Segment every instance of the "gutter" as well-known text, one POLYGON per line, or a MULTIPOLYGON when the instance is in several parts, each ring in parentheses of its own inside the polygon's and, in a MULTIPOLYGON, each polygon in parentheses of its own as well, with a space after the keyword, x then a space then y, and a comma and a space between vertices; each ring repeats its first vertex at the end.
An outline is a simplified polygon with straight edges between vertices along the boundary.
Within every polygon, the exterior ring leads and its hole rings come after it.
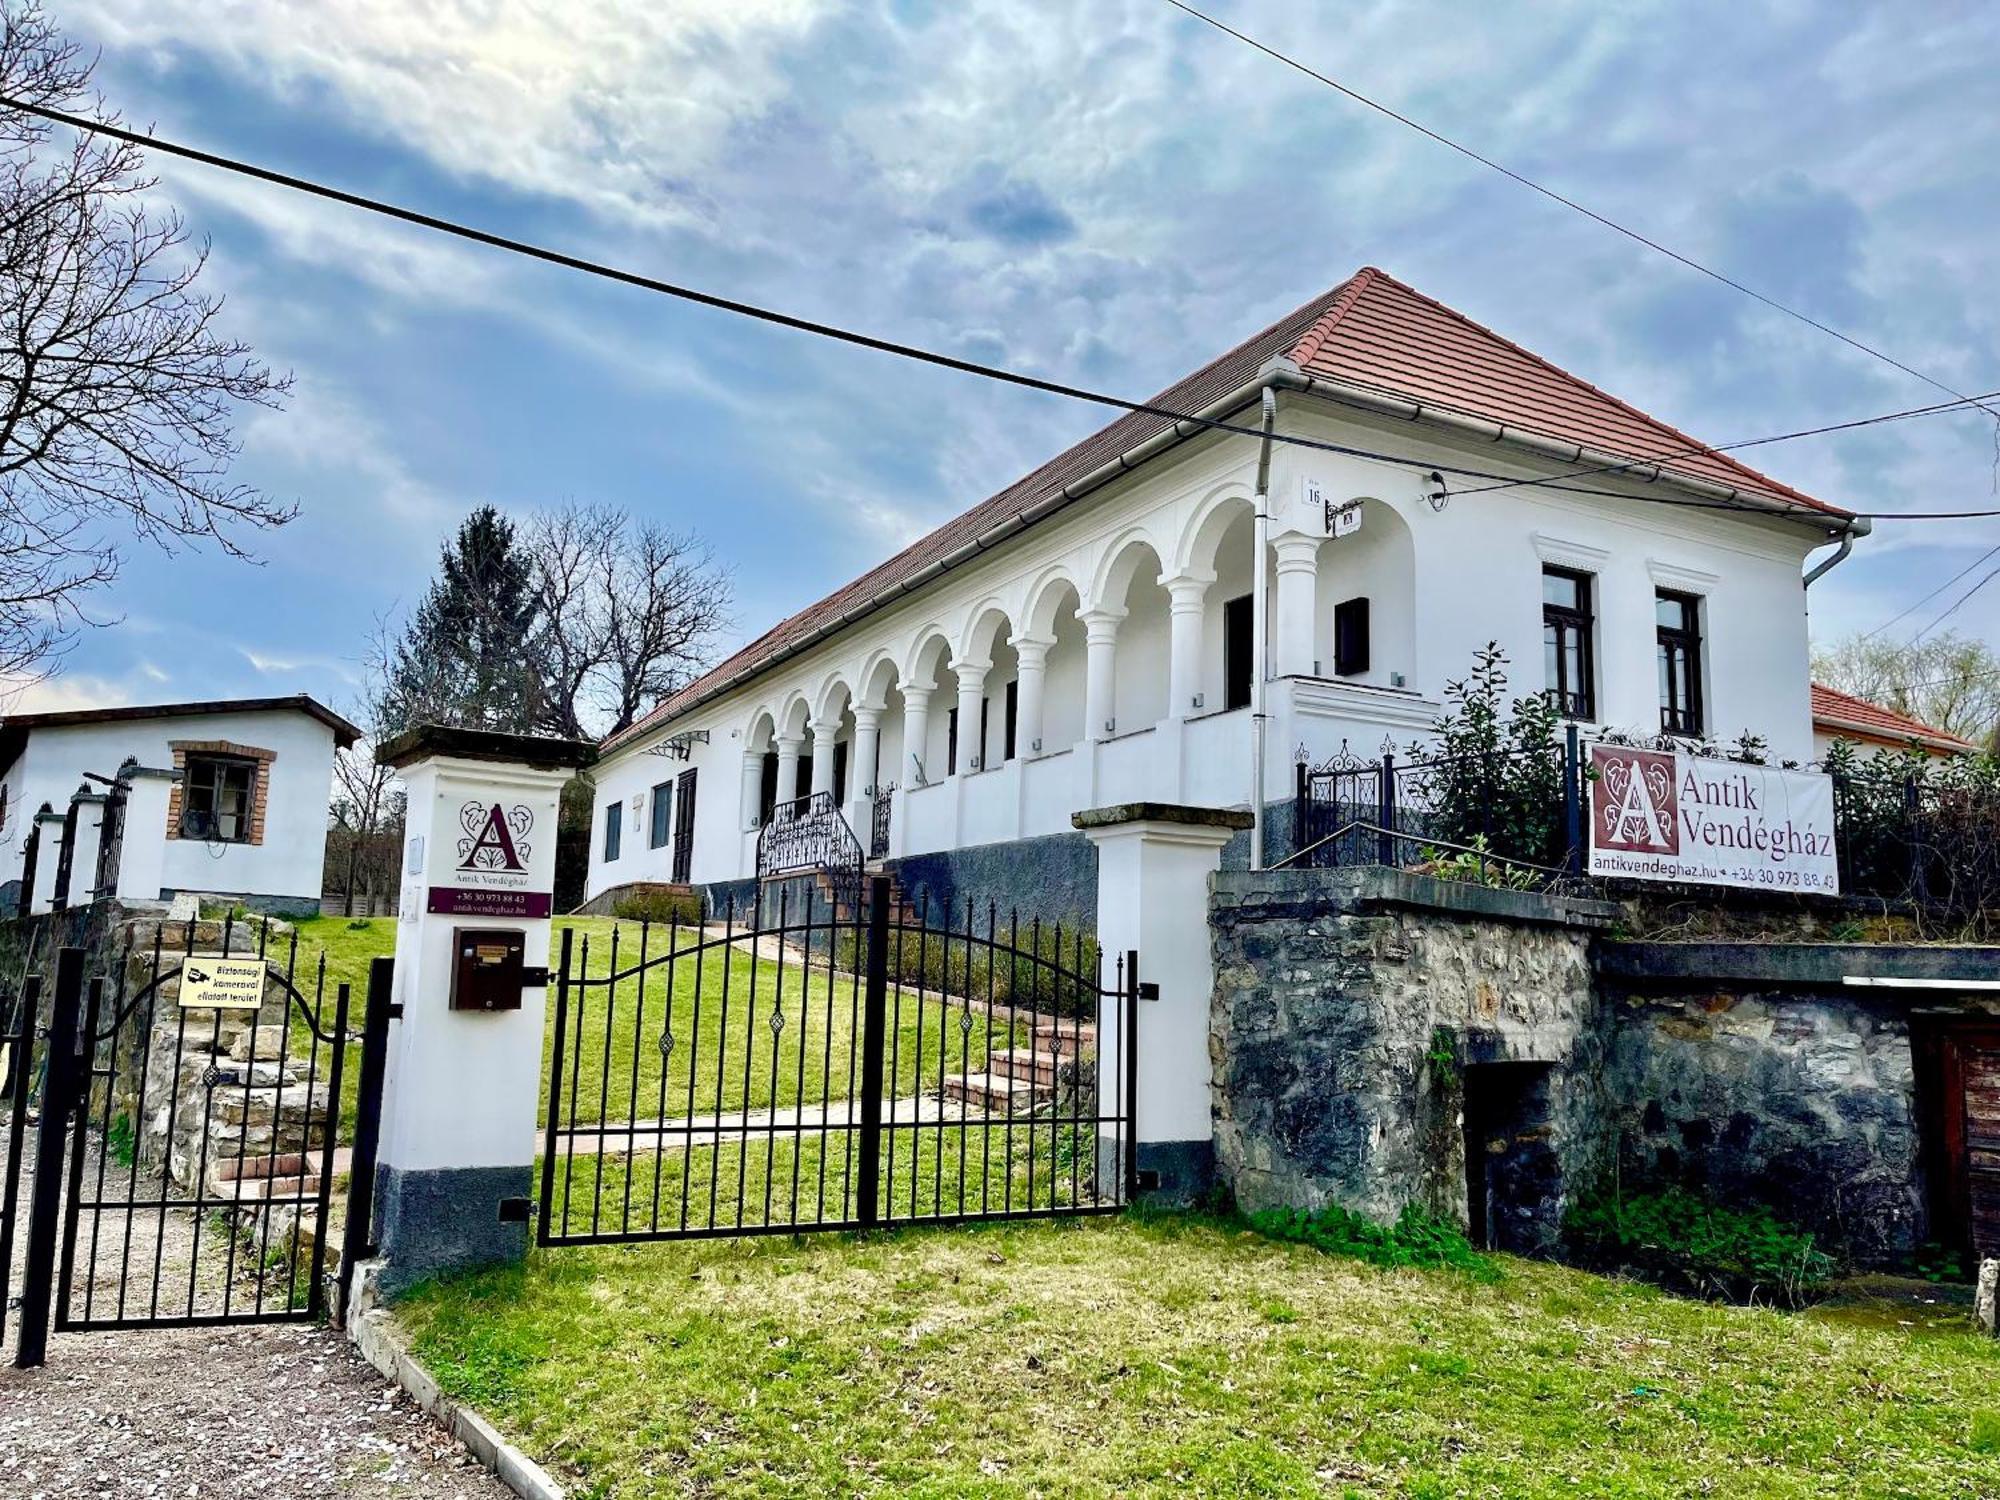
MULTIPOLYGON (((1273 384, 1397 419, 1446 427, 1476 440, 1522 448, 1567 464, 1602 466, 1617 470, 1613 476, 1649 483, 1664 482, 1709 498, 1755 507, 1760 514, 1794 518, 1771 507, 1788 502, 1768 492, 1746 490, 1590 446, 1551 438, 1526 428, 1471 417, 1447 407, 1393 397, 1302 371, 1283 359, 1266 366, 1266 378, 1273 384)), ((1791 501, 1809 518, 1824 516, 1824 527, 1831 534, 1867 534, 1871 526, 1865 519, 1834 511, 1820 512, 1800 501, 1791 501)))
MULTIPOLYGON (((1745 503, 1763 514, 1790 518, 1771 506, 1786 503, 1766 493, 1748 491, 1634 461, 1629 456, 1548 438, 1527 429, 1475 419, 1444 407, 1394 398, 1304 372, 1283 355, 1268 359, 1252 378, 1190 414, 1201 421, 1218 421, 1260 399, 1262 392, 1275 386, 1404 420, 1427 422, 1482 441, 1509 444, 1567 463, 1616 466, 1621 476, 1668 483, 1708 497, 1745 503)), ((838 614, 769 657, 722 679, 674 714, 675 720, 795 657, 860 620, 919 591, 1026 528, 1045 519, 1135 469, 1181 441, 1209 430, 1198 422, 1181 420, 1005 519, 928 566, 838 614)), ((1849 554, 1854 536, 1869 534, 1867 519, 1828 512, 1823 529, 1842 540, 1842 552, 1807 576, 1808 583, 1849 554)), ((608 741, 599 748, 603 756, 642 736, 636 725, 615 745, 608 741)))
POLYGON ((1834 554, 1811 569, 1804 575, 1802 586, 1807 589, 1819 578, 1840 564, 1851 554, 1856 537, 1872 534, 1872 521, 1865 517, 1853 517, 1845 531, 1841 534, 1838 548, 1834 554))

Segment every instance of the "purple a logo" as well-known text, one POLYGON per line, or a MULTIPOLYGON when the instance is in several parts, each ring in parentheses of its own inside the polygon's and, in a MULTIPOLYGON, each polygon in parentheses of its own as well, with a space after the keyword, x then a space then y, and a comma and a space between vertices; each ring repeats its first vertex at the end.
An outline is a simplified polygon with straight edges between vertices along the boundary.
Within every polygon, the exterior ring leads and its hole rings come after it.
POLYGON ((532 828, 534 820, 531 810, 519 804, 508 810, 502 804, 473 801, 462 805, 460 816, 462 835, 457 841, 458 869, 465 870, 524 872, 533 850, 525 837, 532 828))

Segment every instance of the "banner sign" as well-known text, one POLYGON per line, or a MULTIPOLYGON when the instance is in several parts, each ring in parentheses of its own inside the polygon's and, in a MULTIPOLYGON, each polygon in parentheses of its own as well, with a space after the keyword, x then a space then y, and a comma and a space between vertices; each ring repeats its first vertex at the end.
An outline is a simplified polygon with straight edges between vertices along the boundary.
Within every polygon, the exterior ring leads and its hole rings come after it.
POLYGON ((244 958, 213 954, 189 954, 183 963, 178 990, 178 1005, 183 1009, 259 1010, 264 1000, 266 966, 263 958, 244 958))
POLYGON ((1589 749, 1594 776, 1589 791, 1589 873, 1595 876, 1834 894, 1840 889, 1835 845, 1833 785, 1827 775, 1621 746, 1594 743, 1589 749))

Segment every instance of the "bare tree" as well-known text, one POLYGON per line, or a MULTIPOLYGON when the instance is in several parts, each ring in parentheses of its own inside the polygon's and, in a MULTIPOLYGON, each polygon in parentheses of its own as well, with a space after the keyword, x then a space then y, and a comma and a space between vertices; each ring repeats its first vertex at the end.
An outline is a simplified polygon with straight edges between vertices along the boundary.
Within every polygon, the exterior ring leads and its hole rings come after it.
POLYGON ((1948 631, 1916 643, 1879 636, 1853 636, 1814 653, 1813 670, 1817 681, 1916 719, 1977 744, 2000 747, 2000 655, 1985 641, 1948 631))
POLYGON ((635 519, 618 508, 568 503, 537 514, 525 526, 525 546, 534 563, 533 588, 537 613, 531 648, 540 688, 531 716, 538 731, 575 737, 617 733, 697 674, 729 620, 731 582, 699 537, 635 519))
MULTIPOLYGON (((86 136, 60 143, 49 124, 18 109, 0 110, 0 670, 14 675, 44 671, 87 617, 84 597, 116 577, 127 538, 171 552, 181 542, 213 541, 230 555, 245 556, 241 531, 283 525, 297 511, 226 477, 238 449, 232 421, 241 404, 275 406, 288 385, 217 328, 221 301, 197 289, 207 254, 172 211, 154 212, 139 148, 86 136)), ((92 63, 61 35, 35 0, 0 0, 0 92, 29 103, 112 119, 90 87, 92 63)))

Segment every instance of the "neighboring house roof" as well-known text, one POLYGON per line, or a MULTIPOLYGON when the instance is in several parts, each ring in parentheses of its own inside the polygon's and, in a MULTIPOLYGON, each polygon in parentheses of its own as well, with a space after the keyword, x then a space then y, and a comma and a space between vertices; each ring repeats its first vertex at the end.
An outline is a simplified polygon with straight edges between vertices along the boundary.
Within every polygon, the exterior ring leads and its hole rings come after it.
POLYGON ((288 696, 10 714, 0 720, 0 773, 13 765, 33 730, 165 718, 174 718, 267 711, 297 711, 331 728, 338 748, 349 748, 361 735, 360 729, 307 694, 288 696))
POLYGON ((1946 753, 1976 753, 1977 745, 1887 708, 1815 682, 1811 686, 1811 708, 1814 726, 1833 735, 1900 747, 1914 742, 1924 747, 1946 753))
MULTIPOLYGON (((1508 429, 1642 460, 1674 460, 1662 470, 1729 486, 1782 512, 1802 509, 1843 518, 1849 515, 1719 453, 1682 456, 1700 444, 1370 266, 1150 399, 1146 404, 1190 415, 1248 385, 1271 359, 1288 358, 1306 375, 1504 426, 1508 429)), ((607 752, 774 662, 847 618, 856 617, 934 576, 938 564, 1023 517, 1024 512, 1053 508, 1063 489, 1169 429, 1171 419, 1147 413, 1128 413, 807 609, 791 616, 605 742, 607 752)))

